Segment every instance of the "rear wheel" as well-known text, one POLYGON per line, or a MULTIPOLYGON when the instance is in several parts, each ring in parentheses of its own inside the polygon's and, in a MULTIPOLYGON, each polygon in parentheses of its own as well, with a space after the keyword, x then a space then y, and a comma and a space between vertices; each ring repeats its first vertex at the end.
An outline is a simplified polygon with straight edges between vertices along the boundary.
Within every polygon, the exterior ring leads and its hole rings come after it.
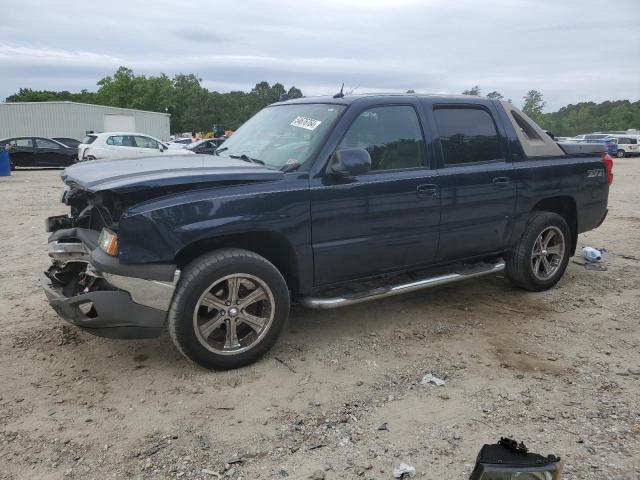
POLYGON ((554 286, 560 279, 566 269, 570 255, 571 243, 571 232, 564 218, 554 212, 533 212, 529 219, 527 226, 519 242, 512 252, 506 257, 506 275, 516 285, 527 290, 538 291, 546 290, 554 286))
POLYGON ((272 347, 285 324, 289 313, 289 294, 287 285, 279 271, 264 258, 252 252, 239 249, 223 249, 197 258, 186 267, 175 294, 168 316, 168 328, 176 347, 189 359, 207 368, 221 370, 235 368, 252 363, 272 347))
POLYGON ((626 152, 624 150, 620 149, 618 149, 616 154, 617 158, 624 158, 626 156, 626 152))

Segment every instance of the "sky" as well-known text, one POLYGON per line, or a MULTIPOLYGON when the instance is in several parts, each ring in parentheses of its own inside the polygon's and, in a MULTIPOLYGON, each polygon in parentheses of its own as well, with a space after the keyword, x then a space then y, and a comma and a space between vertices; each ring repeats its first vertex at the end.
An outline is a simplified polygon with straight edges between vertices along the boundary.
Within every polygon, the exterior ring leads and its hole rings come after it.
POLYGON ((571 103, 623 99, 640 100, 640 0, 477 0, 305 0, 238 0, 226 2, 148 0, 96 2, 59 0, 2 0, 3 14, 0 18, 0 100, 24 88, 78 91, 85 89, 96 91, 96 82, 124 65, 143 75, 196 73, 207 89, 221 91, 246 90, 262 80, 300 88, 306 96, 336 93, 343 81, 346 90, 356 93, 379 92, 459 93, 478 84, 484 94, 495 89, 521 106, 523 95, 532 88, 542 92, 549 112, 571 103))

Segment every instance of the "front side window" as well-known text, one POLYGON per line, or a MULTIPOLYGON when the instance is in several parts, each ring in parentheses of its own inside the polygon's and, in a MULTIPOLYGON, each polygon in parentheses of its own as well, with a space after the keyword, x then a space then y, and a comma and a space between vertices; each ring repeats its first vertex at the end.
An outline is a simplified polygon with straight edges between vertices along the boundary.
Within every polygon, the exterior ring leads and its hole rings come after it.
POLYGON ((445 166, 501 160, 503 155, 497 130, 494 122, 488 111, 480 108, 462 107, 452 108, 435 108, 434 113, 445 166))
POLYGON ((228 139, 224 141, 224 146, 217 151, 219 155, 263 163, 268 167, 282 169, 283 167, 292 168, 303 165, 308 162, 319 147, 345 107, 341 105, 329 104, 284 104, 265 108, 246 122, 228 139))
POLYGON ((158 149, 160 147, 159 146, 158 142, 151 138, 143 136, 134 136, 135 145, 140 148, 158 149))
POLYGON ((37 149, 38 148, 57 149, 58 149, 61 147, 56 143, 50 140, 42 138, 36 138, 35 140, 37 149))
POLYGON ((357 117, 349 128, 340 145, 340 149, 353 148, 364 148, 370 153, 372 163, 371 170, 390 170, 416 168, 426 166, 426 157, 423 139, 417 114, 412 106, 383 106, 369 109, 364 111, 357 117))

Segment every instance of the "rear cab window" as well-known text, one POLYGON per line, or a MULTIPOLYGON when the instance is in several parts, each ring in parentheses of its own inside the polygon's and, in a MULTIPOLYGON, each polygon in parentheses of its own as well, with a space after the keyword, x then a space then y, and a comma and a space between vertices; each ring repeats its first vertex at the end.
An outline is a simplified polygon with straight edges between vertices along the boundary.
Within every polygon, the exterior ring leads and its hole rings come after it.
POLYGON ((435 106, 434 116, 445 167, 495 161, 504 161, 504 156, 501 145, 501 141, 493 118, 489 112, 482 107, 470 106, 435 106))
POLYGON ((82 141, 83 144, 90 144, 94 142, 96 140, 97 136, 95 135, 87 135, 82 141))

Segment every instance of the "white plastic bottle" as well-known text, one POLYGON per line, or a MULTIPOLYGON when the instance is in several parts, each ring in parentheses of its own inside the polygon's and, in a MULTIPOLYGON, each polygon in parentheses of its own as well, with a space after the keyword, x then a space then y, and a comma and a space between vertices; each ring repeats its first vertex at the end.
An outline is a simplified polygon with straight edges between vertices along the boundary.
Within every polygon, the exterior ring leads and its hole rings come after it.
POLYGON ((602 255, 600 251, 592 247, 584 247, 582 250, 582 257, 586 260, 590 262, 597 262, 601 261, 602 257, 602 255))

